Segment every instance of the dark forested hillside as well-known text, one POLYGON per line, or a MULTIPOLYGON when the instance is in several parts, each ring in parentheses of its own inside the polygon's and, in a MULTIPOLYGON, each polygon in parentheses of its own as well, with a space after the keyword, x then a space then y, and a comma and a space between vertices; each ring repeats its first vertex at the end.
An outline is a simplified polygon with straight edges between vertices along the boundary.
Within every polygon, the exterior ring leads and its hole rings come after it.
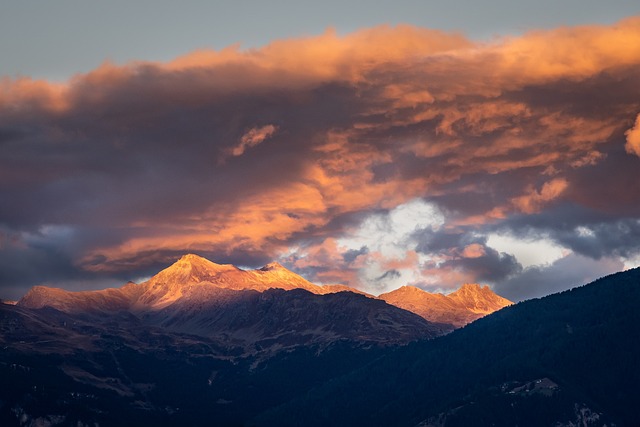
MULTIPOLYGON (((271 304, 271 317, 261 314, 254 328, 237 327, 257 339, 252 350, 245 341, 230 340, 225 336, 192 334, 138 317, 127 311, 66 313, 50 307, 34 308, 1 304, 0 313, 0 425, 156 425, 179 426, 240 425, 276 426, 470 426, 636 426, 640 424, 637 408, 640 382, 640 268, 606 277, 581 288, 511 306, 442 337, 399 346, 381 325, 385 346, 371 334, 360 337, 357 330, 331 335, 331 340, 302 342, 285 347, 282 340, 266 345, 255 331, 286 331, 286 324, 294 325, 304 338, 308 326, 325 334, 342 314, 350 316, 341 331, 354 321, 364 321, 388 309, 384 303, 356 295, 314 295, 302 290, 265 292, 267 299, 286 296, 286 305, 271 304), (311 297, 327 303, 314 312, 306 303, 304 316, 293 309, 311 297), (373 309, 355 310, 351 305, 361 300, 373 309), (309 322, 308 316, 323 322, 309 322)), ((181 311, 178 320, 189 320, 188 311, 181 311)), ((398 334, 405 329, 392 322, 398 334)), ((396 315, 394 323, 406 318, 396 315)))
POLYGON ((312 390, 303 397, 265 414, 256 421, 260 425, 362 425, 395 426, 532 425, 601 425, 640 426, 640 414, 637 410, 640 381, 640 268, 605 277, 581 288, 511 306, 444 337, 417 343, 395 350, 351 373, 312 390))

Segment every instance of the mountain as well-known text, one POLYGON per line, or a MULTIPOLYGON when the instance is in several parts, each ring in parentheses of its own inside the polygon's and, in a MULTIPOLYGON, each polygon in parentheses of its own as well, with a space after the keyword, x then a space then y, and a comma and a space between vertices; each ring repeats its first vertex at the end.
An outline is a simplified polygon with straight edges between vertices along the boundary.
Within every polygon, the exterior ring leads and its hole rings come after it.
MULTIPOLYGON (((41 286, 34 287, 17 303, 21 306, 31 308, 52 307, 68 313, 128 311, 139 313, 147 311, 160 311, 167 307, 179 307, 182 312, 198 310, 187 306, 201 307, 206 301, 219 309, 220 304, 215 304, 216 300, 228 301, 239 295, 233 292, 225 292, 221 290, 263 292, 274 288, 286 290, 302 289, 317 295, 323 295, 341 292, 349 292, 375 298, 371 295, 343 285, 316 285, 275 262, 255 270, 243 270, 228 264, 218 264, 189 253, 139 286, 131 281, 121 288, 79 292, 72 292, 41 286)), ((435 324, 434 330, 438 334, 445 333, 513 303, 493 293, 487 286, 465 285, 450 295, 432 294, 415 287, 406 286, 377 297, 389 304, 412 312, 435 324)), ((170 315, 170 309, 165 314, 170 315)))
POLYGON ((413 286, 404 286, 388 293, 381 294, 379 298, 391 304, 417 314, 429 321, 444 324, 451 324, 456 328, 460 327, 514 303, 493 293, 488 286, 482 287, 476 284, 465 284, 458 290, 448 295, 436 293, 430 293, 413 286))
POLYGON ((216 340, 218 345, 242 349, 241 354, 278 351, 300 345, 329 344, 340 338, 361 343, 370 342, 378 345, 401 344, 420 338, 435 338, 510 303, 494 294, 487 287, 481 288, 477 285, 466 285, 451 295, 431 294, 416 288, 405 287, 377 298, 342 285, 316 285, 275 262, 255 270, 243 270, 228 264, 218 264, 189 253, 142 284, 130 282, 120 288, 78 292, 40 286, 34 287, 16 304, 20 307, 34 309, 49 307, 71 315, 92 316, 98 320, 117 315, 123 317, 132 316, 143 324, 174 332, 198 335, 216 340))
POLYGON ((142 285, 143 292, 133 304, 137 308, 151 307, 156 308, 162 308, 174 302, 184 296, 188 297, 191 292, 198 292, 200 287, 204 286, 235 290, 253 290, 261 292, 271 288, 276 288, 288 290, 295 289, 303 289, 315 294, 326 294, 332 291, 312 283, 285 268, 277 263, 270 263, 259 269, 247 271, 238 268, 232 265, 220 265, 193 254, 189 254, 182 257, 175 263, 153 277, 142 285))
POLYGON ((637 408, 640 379, 640 313, 637 309, 640 303, 640 268, 602 278, 588 285, 558 294, 513 305, 476 321, 443 337, 428 341, 421 341, 384 354, 366 365, 311 390, 293 401, 271 410, 256 419, 255 424, 261 426, 317 425, 418 426, 550 426, 639 426, 640 418, 637 408))
POLYGON ((315 343, 330 343, 341 338, 357 342, 374 342, 382 345, 404 343, 420 338, 432 338, 450 331, 450 326, 431 323, 411 313, 362 294, 345 291, 345 287, 335 285, 321 286, 313 284, 277 263, 271 263, 259 269, 246 271, 231 265, 217 264, 192 254, 183 257, 142 284, 129 283, 121 288, 81 292, 73 292, 40 286, 32 288, 18 303, 19 307, 35 309, 49 307, 72 315, 95 316, 100 319, 110 315, 128 314, 144 324, 176 332, 205 336, 216 340, 222 345, 243 347, 247 352, 268 348, 283 349, 291 346, 315 343))
POLYGON ((192 293, 201 293, 203 288, 211 289, 250 290, 261 292, 274 288, 287 290, 302 289, 318 295, 348 291, 372 297, 368 294, 343 285, 317 285, 290 271, 276 262, 270 263, 259 269, 253 270, 243 270, 229 264, 217 264, 195 254, 187 254, 140 285, 130 282, 123 287, 92 291, 73 292, 42 286, 35 286, 17 303, 21 306, 31 308, 51 307, 67 312, 80 312, 90 310, 110 311, 119 310, 130 310, 137 311, 162 309, 183 298, 191 298, 192 293))
POLYGON ((109 312, 124 311, 130 309, 134 301, 142 293, 142 288, 134 283, 130 282, 120 288, 114 289, 112 288, 103 290, 74 292, 43 286, 36 286, 30 289, 25 296, 18 301, 17 305, 24 308, 39 309, 45 307, 50 307, 67 313, 100 312, 109 312))
POLYGON ((173 331, 206 336, 249 349, 265 350, 272 347, 278 350, 295 346, 325 343, 329 344, 338 340, 347 340, 360 343, 374 343, 381 345, 406 343, 419 338, 432 338, 443 334, 448 330, 441 325, 428 322, 414 314, 375 299, 349 292, 342 292, 323 295, 313 294, 303 289, 286 290, 278 289, 269 289, 263 292, 251 291, 239 291, 203 287, 200 293, 194 292, 161 310, 142 313, 139 317, 144 323, 162 327, 173 331))
POLYGON ((152 310, 161 309, 194 292, 198 292, 203 287, 237 290, 249 290, 264 291, 271 288, 290 289, 303 289, 316 294, 325 294, 333 291, 311 283, 277 263, 268 264, 260 269, 248 271, 242 270, 232 265, 215 263, 193 254, 188 254, 140 285, 130 282, 121 288, 79 292, 71 292, 58 289, 39 286, 33 287, 18 303, 21 307, 40 308, 46 305, 67 312, 80 312, 88 310, 152 310))
POLYGON ((72 292, 40 286, 32 289, 15 305, 0 304, 0 421, 0 425, 237 425, 268 409, 289 401, 309 389, 348 372, 377 357, 385 351, 418 339, 429 339, 447 332, 445 328, 383 301, 333 285, 327 287, 315 285, 274 262, 256 270, 245 271, 231 265, 220 265, 194 255, 186 255, 142 284, 129 283, 120 288, 81 292, 72 292))

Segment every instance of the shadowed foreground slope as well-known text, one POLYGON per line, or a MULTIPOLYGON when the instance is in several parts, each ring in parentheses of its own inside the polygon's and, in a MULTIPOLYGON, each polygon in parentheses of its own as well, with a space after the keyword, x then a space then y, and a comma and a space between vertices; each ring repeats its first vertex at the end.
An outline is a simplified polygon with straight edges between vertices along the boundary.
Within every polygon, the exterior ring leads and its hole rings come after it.
POLYGON ((462 426, 467 425, 523 426, 556 425, 601 425, 640 426, 640 415, 637 409, 640 380, 640 285, 640 268, 605 277, 580 288, 511 306, 438 339, 416 343, 393 351, 345 376, 312 390, 302 398, 269 412, 257 420, 258 425, 462 426))

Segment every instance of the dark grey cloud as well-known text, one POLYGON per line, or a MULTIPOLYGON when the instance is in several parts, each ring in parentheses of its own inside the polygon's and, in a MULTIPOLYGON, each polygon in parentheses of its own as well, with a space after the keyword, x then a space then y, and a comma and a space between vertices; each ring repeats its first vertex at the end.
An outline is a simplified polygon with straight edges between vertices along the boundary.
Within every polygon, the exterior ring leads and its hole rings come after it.
POLYGON ((382 274, 374 279, 374 281, 379 282, 383 282, 401 277, 401 273, 397 270, 396 269, 392 269, 386 271, 382 274))
MULTIPOLYGON (((94 101, 96 87, 76 89, 90 100, 78 99, 73 108, 58 119, 44 113, 29 118, 30 136, 13 140, 0 146, 0 166, 8 179, 0 189, 4 200, 11 200, 0 212, 3 222, 11 227, 39 223, 100 223, 119 224, 161 218, 168 220, 182 218, 187 214, 206 209, 214 202, 233 204, 254 192, 297 179, 309 158, 314 135, 326 128, 328 122, 338 126, 348 115, 344 112, 353 96, 345 96, 350 90, 330 87, 296 93, 307 98, 304 102, 294 102, 287 96, 271 92, 233 97, 218 97, 215 91, 199 93, 199 103, 164 94, 163 88, 170 85, 176 93, 196 91, 206 84, 185 72, 180 78, 142 71, 132 82, 128 81, 94 101), (228 160, 223 166, 218 161, 221 151, 236 144, 243 134, 254 126, 276 122, 282 130, 271 143, 256 147, 250 155, 228 160)), ((12 122, 15 117, 6 117, 0 121, 12 122)))
POLYGON ((543 266, 535 266, 524 269, 520 274, 494 285, 494 290, 499 294, 513 301, 518 301, 535 298, 562 291, 586 284, 598 278, 623 269, 623 264, 618 260, 609 258, 597 260, 579 255, 569 255, 558 260, 551 265, 543 266))
POLYGON ((513 255, 499 252, 494 249, 488 247, 484 247, 484 254, 480 256, 471 258, 465 257, 456 257, 437 266, 445 270, 451 269, 456 270, 461 270, 468 274, 472 275, 476 281, 483 283, 500 283, 506 279, 522 272, 522 266, 513 255))
POLYGON ((578 205, 566 204, 551 210, 532 215, 515 216, 498 224, 495 229, 525 239, 537 236, 543 236, 579 254, 596 259, 609 256, 632 257, 640 252, 640 218, 621 218, 588 209, 578 205))
POLYGON ((435 255, 439 258, 444 258, 442 262, 428 264, 429 269, 440 269, 444 271, 457 271, 477 282, 488 283, 498 283, 522 272, 522 266, 512 254, 497 251, 487 245, 487 236, 479 235, 477 229, 472 227, 461 227, 457 230, 439 229, 438 230, 426 229, 415 233, 414 237, 417 241, 416 251, 428 255, 435 255), (465 248, 469 248, 469 253, 465 253, 465 248))
POLYGON ((369 250, 366 246, 362 246, 360 249, 356 250, 348 250, 342 254, 342 259, 343 257, 344 262, 348 264, 354 261, 358 256, 368 254, 369 250))
POLYGON ((418 230, 413 234, 413 239, 417 241, 416 250, 424 254, 437 253, 445 253, 455 249, 461 251, 465 246, 476 243, 484 246, 487 240, 485 236, 478 235, 476 231, 473 227, 460 227, 456 229, 435 229, 430 228, 418 230))
MULTIPOLYGON (((140 276, 131 276, 132 273, 104 275, 87 272, 77 266, 74 254, 77 236, 71 229, 43 230, 33 233, 19 235, 6 229, 0 229, 0 281, 3 298, 16 300, 23 296, 26 290, 25 286, 30 286, 38 284, 60 285, 70 290, 99 289, 109 286, 120 286, 128 280, 135 280, 140 276)), ((136 271, 136 275, 145 274, 145 271, 136 271)))

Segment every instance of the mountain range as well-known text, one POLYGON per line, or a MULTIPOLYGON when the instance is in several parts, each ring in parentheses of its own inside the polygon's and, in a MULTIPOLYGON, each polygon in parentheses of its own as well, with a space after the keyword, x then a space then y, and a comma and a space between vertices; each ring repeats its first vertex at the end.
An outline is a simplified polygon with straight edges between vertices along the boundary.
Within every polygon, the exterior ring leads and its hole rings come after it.
POLYGON ((142 284, 128 283, 122 287, 95 291, 75 292, 41 286, 34 287, 16 304, 21 307, 35 309, 50 307, 69 314, 101 315, 126 312, 136 317, 146 324, 174 331, 220 338, 224 337, 227 342, 252 348, 256 343, 271 342, 280 346, 287 342, 292 345, 323 341, 328 343, 340 338, 376 342, 380 344, 405 343, 418 338, 434 338, 512 303, 494 294, 488 287, 482 288, 478 285, 466 285, 450 295, 432 294, 414 287, 406 287, 378 298, 346 286, 338 285, 316 285, 275 262, 255 270, 243 270, 231 265, 221 265, 189 253, 142 284))
POLYGON ((316 285, 274 262, 254 271, 217 264, 195 255, 186 255, 142 284, 129 283, 118 289, 76 292, 39 286, 30 290, 17 304, 0 304, 0 425, 355 425, 444 426, 467 425, 600 425, 632 425, 640 419, 630 410, 640 376, 635 361, 640 354, 636 310, 640 271, 634 270, 612 276, 574 291, 514 305, 485 287, 467 284, 449 295, 433 294, 408 286, 377 297, 339 285, 316 285))

